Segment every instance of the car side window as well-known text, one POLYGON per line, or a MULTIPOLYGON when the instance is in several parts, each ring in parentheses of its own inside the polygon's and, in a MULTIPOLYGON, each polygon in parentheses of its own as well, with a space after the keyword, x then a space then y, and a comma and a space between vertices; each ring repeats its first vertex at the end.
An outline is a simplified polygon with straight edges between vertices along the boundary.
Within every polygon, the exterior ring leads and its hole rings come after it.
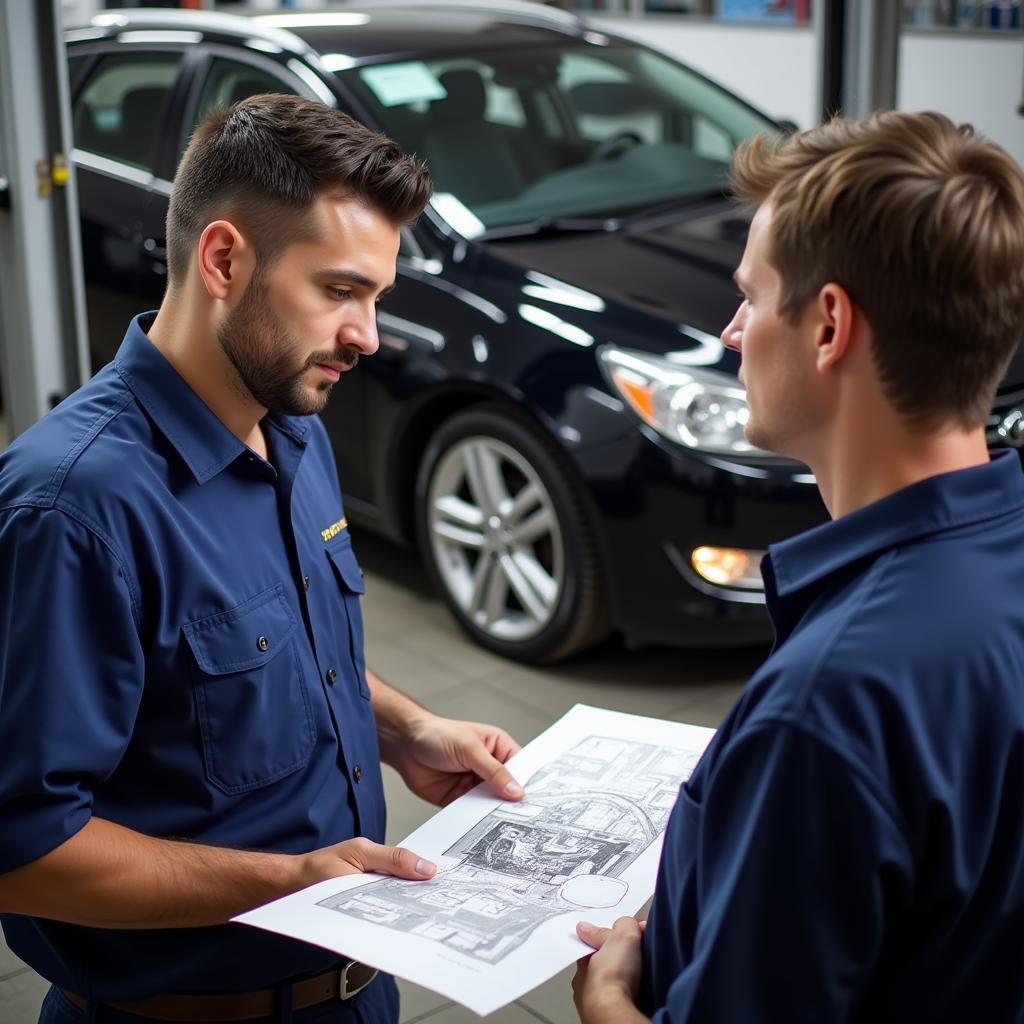
POLYGON ((714 122, 702 116, 694 116, 693 124, 692 146, 695 152, 701 156, 726 162, 730 160, 734 145, 734 141, 722 127, 714 122))
POLYGON ((229 107, 247 97, 263 93, 295 94, 296 90, 268 71, 247 63, 219 57, 211 61, 198 102, 194 123, 198 123, 213 107, 229 107))
POLYGON ((74 134, 77 148, 148 171, 153 171, 156 145, 163 123, 167 98, 178 75, 181 55, 169 53, 108 55, 101 59, 78 94, 73 106, 74 134))

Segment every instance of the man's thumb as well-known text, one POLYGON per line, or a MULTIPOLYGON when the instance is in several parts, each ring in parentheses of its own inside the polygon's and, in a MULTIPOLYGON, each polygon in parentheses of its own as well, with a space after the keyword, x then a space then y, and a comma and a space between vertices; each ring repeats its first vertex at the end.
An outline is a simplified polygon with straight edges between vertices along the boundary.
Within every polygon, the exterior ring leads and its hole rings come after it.
POLYGON ((424 879, 433 877, 437 869, 435 864, 402 847, 394 847, 368 842, 360 858, 363 862, 362 866, 364 871, 381 873, 414 880, 424 879))

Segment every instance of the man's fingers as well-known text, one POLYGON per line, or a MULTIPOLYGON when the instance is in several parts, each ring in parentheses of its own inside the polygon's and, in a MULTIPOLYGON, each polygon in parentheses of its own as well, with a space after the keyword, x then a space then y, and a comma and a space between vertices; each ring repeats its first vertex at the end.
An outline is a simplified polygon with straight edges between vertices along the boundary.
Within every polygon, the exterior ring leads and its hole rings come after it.
POLYGON ((644 930, 645 922, 639 922, 631 917, 620 917, 614 923, 612 928, 599 927, 587 922, 579 922, 576 930, 579 938, 595 949, 601 949, 613 934, 617 936, 628 937, 637 935, 644 930))
POLYGON ((520 800, 526 795, 523 787, 517 782, 508 769, 501 765, 489 779, 489 784, 496 793, 506 799, 515 800, 520 800))
POLYGON ((580 939, 595 949, 601 949, 611 933, 611 929, 604 927, 599 927, 587 922, 578 922, 576 929, 576 933, 580 939))
POLYGON ((493 751, 494 755, 500 762, 504 763, 521 750, 521 745, 510 736, 502 731, 496 736, 493 751))
POLYGON ((503 799, 520 800, 525 795, 525 791, 503 764, 489 753, 481 742, 473 745, 466 753, 468 765, 475 774, 487 781, 492 790, 503 799))
POLYGON ((423 879, 432 877, 436 872, 436 865, 428 860, 419 857, 408 849, 383 845, 360 839, 341 845, 344 847, 353 846, 352 851, 346 850, 346 858, 356 864, 361 871, 382 873, 408 879, 423 879))
POLYGON ((450 789, 446 795, 442 798, 440 803, 442 807, 463 796, 474 788, 479 782, 476 776, 468 774, 450 789))

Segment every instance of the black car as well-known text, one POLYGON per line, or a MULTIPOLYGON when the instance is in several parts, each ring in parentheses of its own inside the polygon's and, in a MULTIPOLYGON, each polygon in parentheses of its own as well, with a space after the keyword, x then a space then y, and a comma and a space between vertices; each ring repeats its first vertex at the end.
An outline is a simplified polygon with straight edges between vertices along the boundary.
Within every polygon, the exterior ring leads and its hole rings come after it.
MULTIPOLYGON (((146 10, 107 12, 67 34, 91 340, 96 366, 110 359, 131 314, 159 304, 165 279, 164 220, 173 171, 195 121, 210 108, 262 92, 293 92, 340 107, 425 158, 436 181, 436 197, 417 225, 403 233, 396 288, 379 311, 380 352, 346 379, 322 416, 334 444, 349 518, 402 543, 416 542, 456 617, 482 645, 515 658, 548 662, 581 649, 616 628, 632 641, 714 645, 762 641, 769 631, 757 561, 767 544, 819 522, 826 516, 806 468, 752 449, 742 435, 748 407, 735 375, 739 358, 718 340, 738 301, 731 276, 741 254, 749 220, 724 193, 729 156, 740 139, 781 127, 702 76, 637 43, 592 30, 577 17, 528 4, 434 5, 256 17, 146 10)), ((1020 444, 1022 390, 1010 387, 992 424, 1020 444)))

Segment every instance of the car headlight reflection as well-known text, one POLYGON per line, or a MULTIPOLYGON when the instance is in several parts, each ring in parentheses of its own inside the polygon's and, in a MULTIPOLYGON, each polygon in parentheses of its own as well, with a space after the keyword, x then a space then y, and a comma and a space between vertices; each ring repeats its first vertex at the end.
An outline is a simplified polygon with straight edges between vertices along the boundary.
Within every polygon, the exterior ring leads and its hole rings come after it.
POLYGON ((598 353, 601 366, 614 389, 644 421, 668 439, 694 449, 716 453, 741 454, 762 454, 745 439, 744 430, 750 414, 745 391, 733 377, 717 371, 680 365, 664 358, 637 351, 605 346, 598 353))

